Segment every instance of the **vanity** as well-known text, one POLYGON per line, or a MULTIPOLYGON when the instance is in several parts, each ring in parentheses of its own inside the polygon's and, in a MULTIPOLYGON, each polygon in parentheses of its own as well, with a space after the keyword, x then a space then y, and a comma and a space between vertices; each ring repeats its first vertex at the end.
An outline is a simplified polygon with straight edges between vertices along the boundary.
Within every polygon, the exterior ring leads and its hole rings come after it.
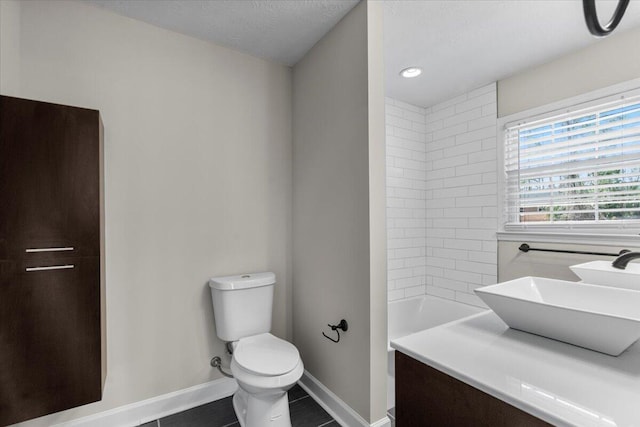
POLYGON ((394 340, 390 344, 396 351, 396 423, 397 427, 414 426, 523 426, 635 427, 640 425, 640 340, 616 357, 509 328, 494 312, 488 311, 394 340))

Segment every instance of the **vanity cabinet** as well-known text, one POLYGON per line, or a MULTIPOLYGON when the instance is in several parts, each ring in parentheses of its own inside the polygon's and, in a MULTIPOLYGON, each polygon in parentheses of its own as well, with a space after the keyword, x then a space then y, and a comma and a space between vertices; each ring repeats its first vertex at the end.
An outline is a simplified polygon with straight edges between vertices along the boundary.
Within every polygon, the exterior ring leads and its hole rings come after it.
POLYGON ((102 123, 98 111, 10 97, 0 96, 0 426, 10 424, 100 400, 106 374, 104 260, 102 123))
POLYGON ((396 427, 430 426, 439 427, 466 427, 470 426, 483 427, 550 427, 548 423, 427 365, 408 356, 399 351, 395 351, 396 427))

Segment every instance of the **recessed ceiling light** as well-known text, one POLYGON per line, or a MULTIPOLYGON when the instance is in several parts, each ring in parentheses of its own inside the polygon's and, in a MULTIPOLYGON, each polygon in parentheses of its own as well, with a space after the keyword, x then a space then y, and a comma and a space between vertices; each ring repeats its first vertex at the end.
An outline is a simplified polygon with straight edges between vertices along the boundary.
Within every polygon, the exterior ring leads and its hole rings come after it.
POLYGON ((410 67, 403 69, 400 73, 401 76, 405 78, 413 78, 418 76, 422 73, 422 69, 418 67, 410 67))

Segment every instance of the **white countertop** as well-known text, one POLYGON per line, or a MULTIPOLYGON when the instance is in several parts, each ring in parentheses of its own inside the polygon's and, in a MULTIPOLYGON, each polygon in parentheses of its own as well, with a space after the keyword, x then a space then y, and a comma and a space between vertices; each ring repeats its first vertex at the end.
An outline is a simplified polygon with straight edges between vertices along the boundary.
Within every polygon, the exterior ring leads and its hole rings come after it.
POLYGON ((392 341, 390 346, 401 352, 552 424, 560 426, 599 427, 640 427, 640 340, 617 357, 610 356, 553 340, 508 328, 491 310, 467 318, 413 334, 392 341))

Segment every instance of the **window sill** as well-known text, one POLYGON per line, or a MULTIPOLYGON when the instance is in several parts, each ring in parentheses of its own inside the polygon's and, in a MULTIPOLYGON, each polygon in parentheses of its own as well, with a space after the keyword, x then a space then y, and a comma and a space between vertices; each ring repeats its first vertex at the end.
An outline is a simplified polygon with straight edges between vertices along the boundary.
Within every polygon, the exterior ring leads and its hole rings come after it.
POLYGON ((533 242, 554 243, 575 244, 609 246, 619 246, 640 248, 640 235, 633 233, 630 229, 628 234, 590 233, 563 232, 543 230, 535 231, 526 230, 528 231, 500 231, 496 233, 498 241, 516 241, 529 243, 533 242))

